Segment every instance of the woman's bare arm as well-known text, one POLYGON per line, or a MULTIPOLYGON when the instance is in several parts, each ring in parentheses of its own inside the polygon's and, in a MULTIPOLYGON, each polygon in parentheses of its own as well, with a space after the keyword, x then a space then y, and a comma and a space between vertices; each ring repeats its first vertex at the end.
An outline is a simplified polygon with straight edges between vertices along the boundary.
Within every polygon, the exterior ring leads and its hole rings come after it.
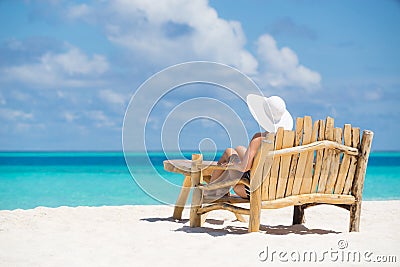
POLYGON ((239 170, 243 172, 250 170, 252 166, 253 160, 261 144, 262 140, 262 138, 267 134, 265 133, 256 133, 251 140, 247 150, 242 161, 237 165, 238 169, 239 170))

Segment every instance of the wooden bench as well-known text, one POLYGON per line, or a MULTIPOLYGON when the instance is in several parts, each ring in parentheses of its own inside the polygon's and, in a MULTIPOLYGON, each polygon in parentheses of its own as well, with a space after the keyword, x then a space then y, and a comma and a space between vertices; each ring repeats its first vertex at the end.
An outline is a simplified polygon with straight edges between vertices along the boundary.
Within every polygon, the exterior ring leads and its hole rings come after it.
MULTIPOLYGON (((329 204, 350 210, 350 222, 349 231, 359 231, 363 184, 373 136, 373 132, 367 130, 363 131, 362 139, 360 143, 360 129, 347 124, 342 128, 334 128, 334 118, 327 117, 325 121, 319 120, 312 123, 311 117, 306 116, 302 118, 296 118, 296 131, 289 131, 279 128, 276 133, 270 133, 265 137, 253 163, 250 173, 250 201, 236 196, 224 197, 216 200, 204 198, 202 192, 235 185, 237 181, 226 180, 211 184, 207 184, 212 171, 216 169, 233 169, 232 165, 222 167, 213 162, 202 162, 202 155, 194 154, 191 161, 184 161, 178 162, 164 161, 165 170, 179 172, 185 175, 184 186, 174 211, 174 218, 180 219, 182 210, 191 186, 193 190, 190 221, 190 227, 200 227, 202 223, 201 216, 213 210, 222 209, 234 212, 240 220, 240 215, 250 215, 249 224, 249 232, 259 231, 261 209, 272 209, 290 206, 294 206, 293 224, 301 224, 304 220, 304 209, 320 204, 329 204), (249 203, 249 209, 234 205, 238 203, 249 203)), ((245 184, 247 181, 238 181, 245 184)))

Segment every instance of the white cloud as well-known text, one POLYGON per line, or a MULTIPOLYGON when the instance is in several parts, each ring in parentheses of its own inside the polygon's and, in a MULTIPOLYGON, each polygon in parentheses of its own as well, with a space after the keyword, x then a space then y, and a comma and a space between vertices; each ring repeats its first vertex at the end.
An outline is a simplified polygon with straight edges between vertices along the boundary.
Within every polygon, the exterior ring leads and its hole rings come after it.
POLYGON ((0 108, 0 117, 4 118, 4 119, 12 121, 17 120, 29 120, 33 119, 33 114, 31 113, 24 112, 20 110, 5 108, 0 108))
POLYGON ((64 72, 70 75, 81 74, 101 74, 108 70, 109 67, 107 61, 104 56, 99 55, 95 54, 91 59, 85 54, 78 49, 73 47, 68 51, 66 53, 58 54, 47 53, 42 57, 41 62, 46 68, 50 70, 55 69, 59 69, 64 72))
POLYGON ((79 116, 73 113, 69 112, 64 112, 63 116, 66 121, 68 122, 72 122, 76 120, 78 117, 79 119, 79 116))
POLYGON ((17 50, 26 50, 26 48, 21 41, 20 41, 16 39, 13 38, 9 40, 8 41, 6 44, 9 49, 12 50, 16 51, 17 50))
POLYGON ((382 94, 382 89, 380 88, 376 88, 378 89, 372 90, 365 92, 364 96, 366 100, 375 101, 380 100, 382 98, 383 92, 382 94))
POLYGON ((31 98, 31 96, 29 94, 22 92, 18 90, 10 90, 10 95, 12 96, 13 100, 21 101, 22 102, 26 102, 30 100, 31 98))
POLYGON ((101 99, 109 103, 119 105, 125 105, 125 103, 127 99, 127 97, 114 91, 107 89, 100 91, 99 96, 101 99))
POLYGON ((246 39, 240 23, 235 21, 227 21, 218 17, 217 12, 209 6, 207 1, 201 0, 189 1, 181 0, 152 2, 144 0, 119 0, 112 2, 110 11, 115 13, 113 21, 106 25, 107 35, 111 41, 129 49, 151 61, 163 64, 173 64, 190 60, 212 60, 232 65, 249 74, 255 74, 257 70, 257 60, 245 49, 246 39))
POLYGON ((96 83, 96 81, 90 81, 90 77, 97 76, 104 73, 110 68, 106 58, 103 56, 95 54, 91 57, 89 57, 76 47, 72 47, 70 46, 66 52, 57 54, 49 52, 41 56, 38 63, 21 65, 2 69, 2 76, 6 78, 39 86, 49 87, 66 85, 72 87, 76 87, 85 86, 89 83, 96 83))
POLYGON ((135 59, 139 58, 145 65, 164 67, 169 65, 192 60, 207 60, 219 62, 233 66, 251 76, 263 86, 276 87, 294 86, 308 88, 318 88, 321 80, 321 74, 300 64, 296 53, 288 47, 278 48, 276 42, 273 37, 267 34, 260 37, 257 43, 257 58, 246 49, 246 37, 240 22, 221 19, 215 9, 209 6, 208 1, 204 0, 173 0, 159 1, 156 5, 153 1, 141 0, 114 0, 105 5, 89 6, 81 4, 70 9, 77 13, 76 18, 95 21, 104 28, 107 36, 110 41, 132 51, 135 59))
POLYGON ((65 95, 61 90, 57 90, 57 92, 56 93, 58 98, 64 98, 65 96, 65 95))
POLYGON ((0 105, 5 105, 7 102, 3 95, 0 93, 0 105))
POLYGON ((33 123, 17 122, 13 128, 13 130, 17 133, 23 133, 35 131, 39 130, 42 131, 47 128, 46 127, 43 123, 33 123))
POLYGON ((90 111, 86 112, 86 116, 94 121, 94 125, 97 127, 113 127, 115 126, 115 122, 108 117, 103 111, 99 110, 92 110, 94 111, 90 111))
POLYGON ((307 88, 315 88, 320 86, 321 76, 318 72, 311 70, 300 64, 296 53, 288 47, 278 48, 275 40, 272 36, 265 34, 260 37, 257 43, 260 60, 265 64, 265 68, 264 72, 260 74, 260 78, 273 87, 293 86, 307 88))
POLYGON ((77 4, 79 5, 74 5, 69 7, 66 13, 67 18, 72 19, 83 18, 88 15, 90 14, 90 7, 86 4, 77 4))

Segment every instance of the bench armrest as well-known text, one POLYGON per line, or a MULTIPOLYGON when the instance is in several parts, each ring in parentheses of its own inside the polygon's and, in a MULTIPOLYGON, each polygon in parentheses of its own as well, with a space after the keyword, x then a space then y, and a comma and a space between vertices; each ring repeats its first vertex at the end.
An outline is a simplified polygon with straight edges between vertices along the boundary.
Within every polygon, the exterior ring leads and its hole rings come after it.
POLYGON ((277 150, 272 151, 268 152, 270 155, 275 156, 284 156, 289 155, 316 150, 325 149, 334 149, 339 151, 350 155, 357 156, 359 153, 358 149, 340 144, 336 142, 325 140, 323 141, 319 141, 315 142, 305 145, 288 148, 277 150))

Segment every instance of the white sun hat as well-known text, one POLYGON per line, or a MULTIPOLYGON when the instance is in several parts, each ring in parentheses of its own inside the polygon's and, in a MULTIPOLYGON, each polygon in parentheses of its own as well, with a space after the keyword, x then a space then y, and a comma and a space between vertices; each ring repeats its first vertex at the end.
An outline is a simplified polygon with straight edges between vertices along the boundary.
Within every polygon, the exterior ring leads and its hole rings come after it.
POLYGON ((292 130, 293 126, 293 119, 292 117, 286 108, 286 105, 283 99, 278 96, 263 97, 263 96, 252 94, 247 95, 247 104, 252 115, 262 128, 269 132, 276 132, 279 127, 282 127, 286 130, 292 130))

